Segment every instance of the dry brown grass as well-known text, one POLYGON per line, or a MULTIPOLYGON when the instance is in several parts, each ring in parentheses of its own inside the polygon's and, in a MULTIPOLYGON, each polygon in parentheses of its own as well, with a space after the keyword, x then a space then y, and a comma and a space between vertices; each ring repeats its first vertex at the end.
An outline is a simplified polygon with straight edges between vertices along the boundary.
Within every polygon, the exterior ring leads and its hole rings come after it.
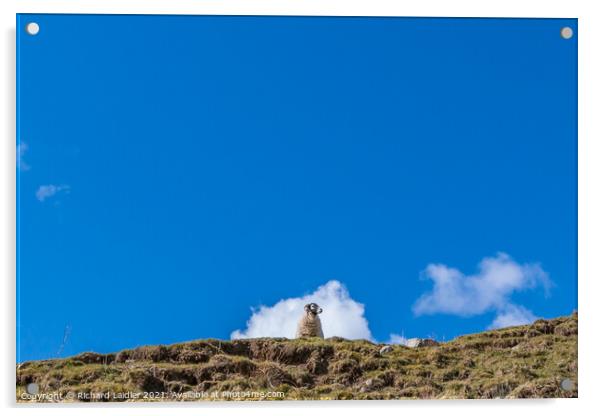
POLYGON ((17 367, 17 401, 30 402, 22 397, 27 383, 38 383, 41 393, 60 393, 65 401, 74 401, 67 395, 82 392, 116 392, 110 397, 97 397, 89 400, 189 400, 176 393, 204 392, 203 400, 225 399, 217 393, 230 391, 283 392, 285 399, 297 400, 310 399, 417 399, 577 397, 577 314, 569 316, 545 321, 540 320, 530 325, 467 335, 443 344, 412 349, 397 344, 384 357, 378 354, 382 345, 364 341, 350 341, 339 338, 294 340, 264 338, 232 341, 202 340, 165 346, 147 346, 112 354, 85 353, 65 359, 26 362, 17 367), (125 392, 159 392, 159 397, 128 398, 125 392), (565 391, 559 386, 564 378, 575 382, 575 390, 565 391))

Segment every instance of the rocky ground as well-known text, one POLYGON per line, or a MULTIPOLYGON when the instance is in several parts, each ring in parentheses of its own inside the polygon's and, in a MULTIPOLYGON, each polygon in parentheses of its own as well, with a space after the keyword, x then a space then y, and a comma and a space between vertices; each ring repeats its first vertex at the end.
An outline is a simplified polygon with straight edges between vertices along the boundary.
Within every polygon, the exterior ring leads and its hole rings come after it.
POLYGON ((468 335, 437 345, 430 343, 414 348, 398 345, 382 349, 385 345, 362 341, 350 341, 340 338, 297 340, 270 338, 228 341, 209 339, 164 346, 146 346, 111 354, 85 353, 65 359, 24 362, 17 366, 17 402, 46 401, 139 401, 204 400, 288 400, 355 399, 420 399, 577 397, 577 314, 566 317, 537 321, 533 324, 468 335))

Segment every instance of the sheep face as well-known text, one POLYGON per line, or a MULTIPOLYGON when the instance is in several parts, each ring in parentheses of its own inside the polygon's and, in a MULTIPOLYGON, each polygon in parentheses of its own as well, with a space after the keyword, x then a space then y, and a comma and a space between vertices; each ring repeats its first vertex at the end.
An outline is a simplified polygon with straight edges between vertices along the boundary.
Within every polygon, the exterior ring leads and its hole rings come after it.
POLYGON ((306 313, 308 314, 317 315, 321 313, 322 313, 322 308, 321 308, 315 303, 309 303, 311 304, 306 304, 304 308, 306 313))

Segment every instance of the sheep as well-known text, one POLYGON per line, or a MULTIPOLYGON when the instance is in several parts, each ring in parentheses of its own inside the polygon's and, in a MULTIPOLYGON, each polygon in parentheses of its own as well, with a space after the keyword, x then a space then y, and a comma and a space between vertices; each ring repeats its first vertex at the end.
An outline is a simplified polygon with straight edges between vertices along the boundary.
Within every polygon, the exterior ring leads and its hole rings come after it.
POLYGON ((324 338, 321 322, 318 314, 322 313, 322 309, 315 303, 305 304, 304 310, 304 314, 298 324, 296 338, 315 337, 324 338))

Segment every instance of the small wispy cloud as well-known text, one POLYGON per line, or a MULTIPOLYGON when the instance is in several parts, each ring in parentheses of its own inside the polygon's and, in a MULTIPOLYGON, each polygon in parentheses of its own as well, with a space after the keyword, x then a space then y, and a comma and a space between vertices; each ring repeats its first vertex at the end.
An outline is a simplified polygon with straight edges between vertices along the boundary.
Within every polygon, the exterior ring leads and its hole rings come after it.
POLYGON ((27 151, 28 151, 28 147, 27 143, 23 142, 22 142, 17 145, 17 152, 16 159, 17 169, 21 170, 22 171, 26 171, 30 169, 30 167, 24 160, 24 156, 27 151))
POLYGON ((492 311, 496 311, 496 317, 490 327, 491 328, 529 323, 536 319, 535 315, 523 306, 515 305, 511 300, 511 296, 516 292, 542 287, 547 295, 552 284, 547 273, 543 270, 539 264, 520 264, 504 253, 498 253, 496 257, 487 257, 480 262, 477 273, 472 275, 465 275, 460 271, 442 264, 429 264, 424 272, 424 277, 433 282, 433 289, 419 297, 413 306, 414 315, 430 315, 439 313, 462 316, 473 316, 492 311))
POLYGON ((52 197, 61 192, 68 192, 70 189, 69 185, 58 185, 51 184, 45 185, 40 186, 36 192, 36 197, 41 203, 47 199, 52 197))
POLYGON ((520 305, 508 304, 504 309, 499 311, 495 319, 489 327, 489 329, 493 329, 528 324, 539 318, 531 312, 531 311, 520 305))
POLYGON ((393 333, 391 334, 390 335, 389 340, 386 342, 389 344, 396 344, 407 345, 408 341, 408 338, 407 338, 403 335, 393 333))
POLYGON ((244 330, 235 330, 231 335, 231 339, 263 337, 281 337, 294 338, 297 324, 303 313, 304 304, 315 302, 323 308, 323 312, 320 316, 325 337, 338 336, 350 339, 373 339, 364 314, 364 305, 351 298, 348 291, 342 283, 336 280, 332 280, 319 287, 312 293, 305 296, 283 299, 271 306, 261 306, 253 312, 244 330))

